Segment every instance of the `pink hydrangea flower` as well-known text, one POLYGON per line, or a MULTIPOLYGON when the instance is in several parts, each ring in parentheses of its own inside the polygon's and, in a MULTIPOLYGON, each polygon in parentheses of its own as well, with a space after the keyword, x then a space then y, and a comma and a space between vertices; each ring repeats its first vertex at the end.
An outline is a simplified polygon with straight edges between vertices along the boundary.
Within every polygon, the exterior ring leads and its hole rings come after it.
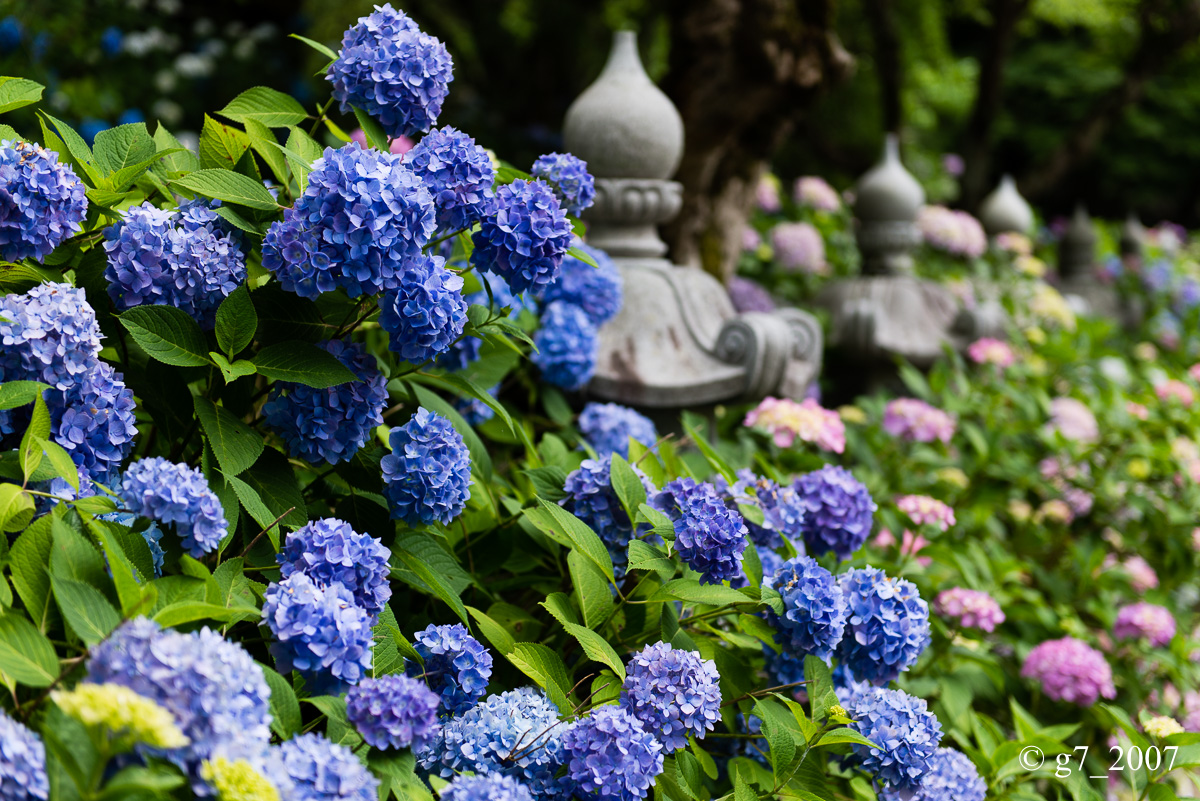
MULTIPOLYGON (((902 539, 899 544, 899 552, 901 557, 908 558, 912 557, 916 563, 927 568, 932 562, 931 557, 921 557, 916 555, 926 546, 930 543, 923 536, 906 529, 902 535, 902 539)), ((883 528, 876 536, 872 543, 879 548, 887 548, 897 545, 896 538, 889 529, 883 528)))
POLYGON ((775 213, 781 210, 782 206, 780 195, 780 188, 779 179, 770 173, 765 173, 760 178, 755 188, 755 203, 762 212, 775 213))
POLYGON ((951 254, 968 258, 979 258, 987 250, 987 237, 980 223, 972 216, 965 212, 952 210, 943 206, 931 205, 922 208, 918 215, 917 224, 925 241, 933 247, 951 254))
POLYGON ((793 198, 798 205, 829 212, 836 212, 841 206, 841 201, 837 191, 822 178, 814 176, 803 176, 796 179, 793 189, 793 198))
POLYGON ((762 244, 762 238, 758 231, 750 226, 744 226, 742 234, 742 247, 744 251, 749 252, 757 251, 762 244))
MULTIPOLYGON (((390 140, 390 152, 393 154, 403 155, 413 148, 415 144, 412 140, 402 135, 390 140)), ((364 132, 360 127, 351 134, 351 139, 356 142, 365 150, 369 146, 364 132)))
POLYGON ((883 423, 883 429, 893 436, 908 440, 920 442, 930 442, 938 440, 948 444, 956 429, 956 422, 949 414, 920 400, 909 398, 900 398, 891 401, 886 405, 883 423))
POLYGON ((845 447, 845 426, 837 412, 825 409, 814 399, 808 398, 798 403, 792 400, 767 397, 754 409, 748 413, 744 421, 744 426, 760 428, 771 434, 776 445, 783 448, 791 447, 796 439, 816 444, 820 448, 841 454, 845 447))
POLYGON ((1195 381, 1200 382, 1200 362, 1191 366, 1188 371, 1190 377, 1195 381))
POLYGON ((1144 421, 1149 418, 1149 411, 1147 407, 1134 401, 1131 400, 1126 402, 1126 411, 1132 416, 1140 420, 1144 421))
POLYGON ((1142 593, 1158 587, 1159 580, 1155 571, 1144 558, 1138 555, 1130 556, 1122 562, 1113 554, 1108 554, 1102 565, 1102 570, 1119 569, 1127 575, 1135 592, 1142 593))
POLYGON ((1182 722, 1186 731, 1193 732, 1200 732, 1200 691, 1187 691, 1183 697, 1183 704, 1184 718, 1182 722))
POLYGON ((814 275, 825 274, 828 270, 825 260, 824 242, 819 231, 811 223, 801 222, 785 222, 777 225, 770 231, 771 242, 776 260, 783 269, 790 272, 800 272, 814 275))
POLYGON ((996 236, 994 241, 996 246, 999 250, 1005 251, 1020 256, 1032 256, 1032 242, 1027 235, 1016 232, 1002 232, 996 236))
POLYGON ((979 364, 994 364, 1003 369, 1012 365, 1016 359, 1015 353, 1010 345, 994 338, 985 337, 977 340, 968 347, 968 356, 975 362, 979 364))
POLYGON ((1193 549, 1200 553, 1200 527, 1193 528, 1192 537, 1192 541, 1193 549))
POLYGON ((1171 379, 1156 385, 1154 389, 1157 397, 1162 403, 1167 403, 1173 400, 1178 400, 1183 406, 1191 406, 1195 400, 1194 391, 1185 383, 1175 379, 1171 379))
POLYGON ((956 619, 960 626, 968 628, 977 628, 990 633, 1006 619, 999 605, 987 592, 956 587, 939 593, 935 601, 935 610, 944 617, 956 619))
POLYGON ((1051 419, 1047 425, 1049 432, 1058 431, 1064 438, 1082 443, 1093 443, 1099 438, 1099 428, 1095 416, 1084 403, 1074 398, 1060 397, 1051 400, 1051 419))
POLYGON ((1113 635, 1120 639, 1146 639, 1152 647, 1162 647, 1169 643, 1176 633, 1176 622, 1170 611, 1163 606, 1142 602, 1121 607, 1118 612, 1113 628, 1113 635))
POLYGON ((956 521, 953 509, 945 503, 927 496, 915 495, 906 495, 898 498, 896 504, 900 511, 906 514, 915 525, 936 525, 945 533, 956 521))
POLYGON ((1100 698, 1113 699, 1116 695, 1111 668, 1101 653, 1080 640, 1070 637, 1065 637, 1057 640, 1045 641, 1034 648, 1027 656, 1021 671, 1022 677, 1038 681, 1046 695, 1053 700, 1074 703, 1080 706, 1090 706, 1100 698))

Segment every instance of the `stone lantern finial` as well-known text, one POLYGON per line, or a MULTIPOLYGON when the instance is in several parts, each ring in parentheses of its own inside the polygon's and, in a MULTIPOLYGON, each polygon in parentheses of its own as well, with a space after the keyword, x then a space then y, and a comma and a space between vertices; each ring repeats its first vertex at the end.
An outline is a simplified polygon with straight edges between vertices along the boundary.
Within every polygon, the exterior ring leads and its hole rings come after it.
POLYGON ((1076 207, 1071 219, 1061 239, 1059 249, 1059 275, 1065 281, 1089 277, 1095 262, 1095 252, 1097 241, 1097 234, 1084 205, 1080 202, 1076 207))
POLYGON ((979 218, 989 236, 1010 232, 1029 235, 1034 223, 1033 211, 1029 204, 1020 194, 1011 175, 1005 174, 997 188, 981 202, 979 218))
POLYGON ((863 260, 863 272, 867 274, 911 274, 913 270, 911 250, 921 243, 921 236, 916 224, 917 216, 926 199, 923 189, 900 161, 897 134, 889 133, 885 140, 882 160, 859 180, 855 191, 856 199, 854 209, 858 222, 856 237, 863 260))

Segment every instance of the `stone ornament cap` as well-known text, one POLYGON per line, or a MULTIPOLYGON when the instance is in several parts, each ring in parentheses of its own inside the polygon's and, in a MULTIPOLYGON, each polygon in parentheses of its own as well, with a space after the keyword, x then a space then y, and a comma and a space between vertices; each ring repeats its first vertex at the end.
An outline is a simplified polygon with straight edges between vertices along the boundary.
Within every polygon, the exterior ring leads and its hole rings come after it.
POLYGON ((669 179, 677 170, 683 153, 684 131, 681 116, 671 101, 649 78, 640 59, 635 31, 614 32, 613 44, 606 64, 600 75, 574 102, 567 111, 564 127, 564 142, 567 150, 587 162, 590 172, 597 178, 669 179))
POLYGON ((854 210, 857 217, 863 222, 915 222, 919 212, 925 201, 925 193, 921 186, 900 162, 898 136, 892 132, 886 135, 882 161, 861 177, 855 189, 856 200, 854 210))
POLYGON ((1120 230, 1119 249, 1122 256, 1142 256, 1146 234, 1146 230, 1140 221, 1136 213, 1131 211, 1122 225, 1120 230))
POLYGON ((1011 175, 1005 173, 998 186, 981 202, 979 218, 988 235, 993 236, 1002 233, 1010 232, 1028 234, 1032 231, 1034 223, 1033 211, 1028 202, 1021 196, 1011 175))
POLYGON ((1095 252, 1098 236, 1084 205, 1080 203, 1075 206, 1074 212, 1063 234, 1059 248, 1059 272, 1062 278, 1067 279, 1085 275, 1090 272, 1095 260, 1095 252))

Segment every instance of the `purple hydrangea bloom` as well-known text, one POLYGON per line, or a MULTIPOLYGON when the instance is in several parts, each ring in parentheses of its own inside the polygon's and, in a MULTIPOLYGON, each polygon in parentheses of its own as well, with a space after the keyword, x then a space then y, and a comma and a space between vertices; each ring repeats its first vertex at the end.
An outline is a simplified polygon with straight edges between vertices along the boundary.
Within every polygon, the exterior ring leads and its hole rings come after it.
POLYGON ((890 401, 886 406, 882 426, 887 433, 904 440, 929 443, 938 440, 948 445, 956 429, 956 420, 945 412, 922 401, 912 398, 898 398, 890 401))
POLYGON ((646 647, 630 658, 620 698, 620 705, 638 719, 648 731, 653 732, 666 751, 671 752, 687 747, 689 734, 702 740, 720 718, 721 694, 719 686, 720 678, 714 662, 702 658, 694 652, 675 648, 663 641, 646 647))
POLYGON ((1144 602, 1133 603, 1119 609, 1113 628, 1113 635, 1119 639, 1144 639, 1153 647, 1163 647, 1170 643, 1176 632, 1176 622, 1170 611, 1165 607, 1144 602))
POLYGON ((384 293, 379 299, 379 324, 389 335, 389 348, 411 363, 420 364, 445 352, 462 333, 467 320, 467 305, 461 293, 464 283, 462 277, 444 268, 444 259, 438 256, 417 256, 408 260, 399 275, 397 287, 384 293))
POLYGON ((440 797, 443 801, 533 801, 533 797, 525 786, 511 777, 499 774, 489 774, 481 776, 458 776, 441 790, 440 797))
POLYGON ((388 675, 378 678, 366 678, 349 690, 346 699, 347 717, 369 745, 380 749, 421 748, 438 729, 438 696, 429 690, 423 682, 401 675, 388 675))
POLYGON ((293 786, 289 801, 376 801, 379 783, 377 779, 349 748, 332 742, 319 734, 301 734, 280 744, 278 751, 282 767, 293 786))
POLYGON ((987 784, 980 776, 974 763, 962 752, 949 748, 938 748, 929 760, 927 770, 917 785, 906 792, 889 787, 884 789, 880 795, 880 801, 984 801, 987 793, 987 784))
POLYGON ((493 189, 495 170, 488 153, 468 135, 452 127, 444 127, 430 132, 406 155, 405 162, 412 170, 422 177, 432 194, 437 210, 437 224, 440 229, 448 233, 469 228, 490 212, 495 195, 493 189))
POLYGON ((737 472, 738 481, 730 487, 719 475, 715 480, 716 489, 731 505, 743 504, 757 506, 762 510, 764 517, 763 526, 745 520, 751 541, 762 551, 773 551, 784 546, 785 540, 791 542, 801 537, 806 514, 802 498, 792 487, 781 487, 774 481, 758 476, 748 469, 742 469, 737 472))
POLYGON ((584 437, 601 459, 615 452, 628 460, 630 439, 635 440, 647 448, 653 447, 658 440, 658 432, 653 422, 633 409, 614 403, 603 404, 590 402, 583 409, 578 418, 578 426, 584 437))
POLYGON ((338 583, 322 588, 304 573, 296 572, 287 578, 270 584, 265 593, 261 619, 269 627, 276 639, 269 649, 281 673, 286 674, 293 670, 300 672, 309 683, 314 694, 337 694, 356 683, 371 669, 373 637, 370 617, 366 611, 357 605, 351 592, 338 583))
POLYGON ((1111 668, 1102 653, 1080 640, 1070 637, 1042 642, 1029 652, 1022 667, 1021 676, 1038 681, 1046 695, 1053 700, 1074 703, 1080 706, 1091 706, 1101 697, 1111 699, 1116 695, 1111 668))
POLYGON ((770 580, 769 584, 781 594, 785 611, 782 616, 769 609, 767 613, 768 622, 776 629, 775 641, 787 652, 798 657, 811 654, 820 658, 828 664, 833 653, 842 639, 848 614, 847 603, 833 575, 809 556, 800 556, 788 561, 770 580))
POLYGON ((610 256, 602 250, 577 241, 575 247, 591 256, 596 263, 595 267, 571 255, 564 257, 558 279, 544 288, 539 295, 540 301, 549 304, 559 300, 578 306, 584 310, 593 324, 598 327, 609 321, 620 311, 623 301, 623 281, 620 273, 610 256))
POLYGON ((436 123, 453 77, 453 65, 449 52, 439 40, 422 32, 410 18, 385 3, 345 32, 338 57, 330 66, 326 78, 333 84, 332 96, 338 100, 342 113, 349 113, 352 107, 360 109, 378 121, 389 137, 410 136, 428 129, 436 123))
POLYGON ((53 391, 46 393, 54 440, 68 452, 77 466, 93 480, 108 485, 116 479, 121 463, 131 452, 137 433, 133 392, 125 385, 122 375, 106 363, 97 362, 96 366, 69 389, 62 393, 53 391))
POLYGON ((404 426, 391 429, 389 437, 392 453, 382 457, 381 466, 385 484, 384 493, 389 503, 392 518, 402 520, 413 526, 428 525, 437 522, 447 525, 462 512, 470 495, 471 469, 470 456, 461 436, 446 418, 421 407, 404 426))
POLYGON ((421 678, 440 699, 445 714, 452 715, 461 713, 471 708, 485 693, 492 673, 493 659, 489 651, 460 624, 432 625, 414 635, 414 648, 422 658, 423 664, 408 662, 405 669, 409 676, 421 678))
POLYGON ((596 369, 598 337, 596 328, 582 308, 559 300, 547 306, 541 320, 541 326, 534 336, 534 342, 537 349, 530 358, 540 368, 544 380, 553 385, 568 390, 580 390, 592 377, 596 369))
POLYGON ((889 577, 881 570, 868 566, 860 569, 853 569, 839 576, 838 584, 848 606, 849 615, 844 636, 838 649, 838 656, 858 678, 877 684, 883 684, 893 680, 914 664, 931 641, 928 604, 921 598, 915 585, 908 580, 889 577))
POLYGON ((121 311, 143 305, 170 305, 182 309, 208 330, 215 326, 216 312, 221 302, 246 279, 247 274, 240 234, 213 211, 220 203, 198 200, 181 203, 177 209, 160 209, 147 202, 122 211, 120 221, 104 230, 107 265, 103 275, 109 283, 108 292, 116 308, 121 311))
POLYGON ((322 158, 314 162, 305 193, 285 212, 283 220, 272 224, 263 242, 262 265, 278 277, 284 289, 310 299, 341 286, 352 297, 373 295, 397 285, 399 273, 410 258, 418 256, 436 230, 433 199, 421 178, 402 163, 403 156, 363 149, 353 142, 336 150, 327 147, 322 158))
POLYGON ((80 231, 88 206, 84 186, 70 166, 58 163, 58 154, 28 142, 4 139, 0 144, 0 257, 5 261, 16 262, 26 258, 43 259, 68 237, 80 231))
POLYGON ((751 312, 771 312, 776 309, 776 305, 769 292, 760 284, 751 279, 735 275, 730 278, 726 288, 736 311, 740 313, 751 312))
MULTIPOLYGON (((498 313, 505 308, 511 309, 508 317, 513 320, 523 309, 530 308, 519 296, 514 295, 502 279, 492 273, 476 272, 477 280, 487 284, 487 288, 467 294, 464 298, 467 305, 479 305, 492 308, 498 313), (487 289, 492 290, 490 299, 487 289)), ((453 342, 448 350, 437 359, 438 366, 451 370, 462 370, 479 358, 483 341, 476 336, 461 337, 453 342)))
MULTIPOLYGON (((567 496, 559 503, 594 530, 605 545, 613 562, 615 575, 619 578, 624 575, 628 557, 628 547, 630 540, 645 533, 649 527, 641 526, 637 534, 611 483, 611 454, 598 460, 585 459, 579 467, 568 475, 563 489, 567 496)), ((643 472, 635 466, 633 471, 641 480, 648 497, 652 496, 655 489, 643 472)))
POLYGON ((169 710, 191 743, 166 755, 194 774, 202 761, 218 754, 247 755, 263 753, 270 740, 270 691, 261 668, 239 644, 231 643, 207 628, 188 633, 162 629, 147 618, 135 618, 119 626, 111 636, 93 648, 88 664, 87 682, 120 684, 152 700, 169 710))
POLYGON ((4 711, 0 709, 0 797, 7 801, 29 801, 33 799, 47 800, 49 793, 49 783, 45 765, 45 746, 34 732, 14 720, 4 711))
POLYGON ((829 272, 825 257, 824 239, 814 225, 806 222, 782 222, 773 227, 770 232, 770 238, 776 261, 784 271, 811 274, 821 274, 829 272))
POLYGON ((741 575, 741 558, 746 546, 748 532, 741 515, 727 507, 711 484, 699 483, 690 478, 680 478, 668 483, 651 501, 651 505, 668 515, 673 521, 676 538, 675 547, 682 559, 695 571, 701 573, 700 582, 706 584, 717 584, 741 575))
POLYGON ((216 549, 227 533, 227 523, 221 503, 200 471, 185 464, 172 463, 161 457, 152 457, 137 461, 128 467, 123 476, 120 494, 125 506, 136 515, 167 525, 173 525, 182 539, 182 546, 196 559, 216 549))
POLYGON ((657 777, 664 768, 663 746, 643 726, 641 722, 624 708, 617 706, 600 706, 570 728, 563 736, 567 766, 566 780, 575 796, 583 801, 591 799, 611 799, 615 801, 631 801, 636 798, 646 798, 657 777))
POLYGON ((865 486, 855 479, 853 475, 842 467, 827 464, 819 470, 801 476, 792 484, 805 511, 803 534, 807 552, 819 556, 832 550, 840 561, 848 560, 865 542, 871 530, 876 506, 865 486))
POLYGON ((557 709, 539 689, 525 687, 487 698, 461 715, 445 722, 438 736, 426 747, 415 754, 424 770, 445 778, 467 771, 482 774, 502 774, 524 782, 536 796, 553 795, 557 788, 555 775, 564 761, 563 735, 569 726, 560 722, 557 709))
POLYGON ((83 375, 95 369, 98 362, 101 335, 94 311, 87 302, 83 290, 59 283, 49 283, 35 286, 25 293, 0 296, 0 371, 0 381, 29 380, 41 381, 63 391, 80 381, 83 375))
POLYGON ((1005 621, 1005 615, 997 602, 987 592, 958 587, 954 587, 940 592, 935 600, 935 608, 940 615, 957 621, 960 626, 969 628, 974 627, 989 632, 994 631, 995 627, 1005 621))
POLYGON ((550 153, 539 157, 532 167, 531 175, 544 181, 551 186, 563 207, 570 214, 577 217, 594 203, 595 189, 593 176, 588 172, 586 162, 571 154, 550 153))
POLYGON ((323 589, 335 583, 342 585, 353 597, 356 604, 365 610, 374 624, 391 596, 389 559, 392 552, 371 535, 355 532, 349 524, 334 517, 312 521, 288 535, 276 560, 281 567, 281 578, 286 579, 296 572, 304 573, 323 589))
POLYGON ((386 380, 363 345, 345 340, 326 340, 318 344, 354 373, 358 380, 320 389, 297 383, 282 381, 274 383, 262 410, 267 426, 284 439, 292 456, 313 463, 336 464, 350 459, 370 438, 375 428, 383 424, 382 413, 387 404, 386 380))
POLYGON ((943 735, 939 721, 927 708, 926 701, 897 690, 874 688, 860 693, 851 712, 855 720, 851 725, 863 736, 880 747, 876 748, 855 744, 851 748, 856 761, 863 770, 872 775, 883 785, 905 790, 915 787, 932 768, 931 760, 943 735))
POLYGON ((482 220, 481 228, 472 234, 474 248, 470 261, 480 269, 496 273, 506 281, 515 294, 549 285, 557 279, 563 259, 571 243, 571 225, 553 192, 544 182, 518 180, 497 189, 495 211, 482 220))

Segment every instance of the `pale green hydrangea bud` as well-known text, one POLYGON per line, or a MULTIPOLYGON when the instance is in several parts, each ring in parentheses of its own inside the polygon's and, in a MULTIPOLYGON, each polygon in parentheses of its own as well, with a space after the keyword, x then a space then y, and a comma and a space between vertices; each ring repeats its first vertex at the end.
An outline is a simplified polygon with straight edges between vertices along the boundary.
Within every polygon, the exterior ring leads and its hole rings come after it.
POLYGON ((90 729, 103 731, 109 738, 109 747, 118 753, 130 750, 139 744, 162 749, 184 748, 190 742, 180 729, 172 714, 153 700, 145 697, 122 685, 82 683, 68 691, 55 691, 51 696, 56 705, 66 714, 90 729))
POLYGON ((280 801, 280 795, 275 786, 246 760, 230 760, 223 757, 216 757, 201 764, 201 776, 216 792, 219 801, 280 801))

